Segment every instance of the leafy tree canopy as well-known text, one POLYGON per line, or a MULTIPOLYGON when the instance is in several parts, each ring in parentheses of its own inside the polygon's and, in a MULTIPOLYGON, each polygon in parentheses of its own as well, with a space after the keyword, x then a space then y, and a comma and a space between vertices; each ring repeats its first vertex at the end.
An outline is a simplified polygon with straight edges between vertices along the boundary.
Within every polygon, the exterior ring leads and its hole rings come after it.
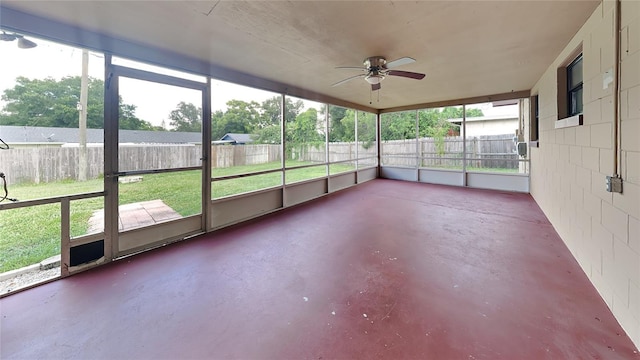
MULTIPOLYGON (((6 125, 29 126, 58 127, 77 128, 79 120, 77 105, 80 99, 80 88, 81 78, 77 76, 69 76, 58 80, 50 77, 43 79, 31 79, 24 77, 16 77, 16 85, 12 88, 5 90, 1 97, 6 103, 0 114, 0 124, 6 125)), ((87 128, 103 128, 104 100, 104 81, 90 77, 88 81, 87 128)), ((120 129, 147 130, 157 130, 158 128, 139 118, 135 115, 136 105, 126 104, 119 98, 120 129)))
POLYGON ((259 109, 260 105, 256 101, 247 102, 240 100, 231 100, 227 102, 227 111, 217 111, 212 114, 212 139, 219 139, 228 133, 237 133, 252 134, 253 131, 260 122, 260 114, 259 109))
POLYGON ((286 134, 288 142, 297 143, 307 143, 324 141, 324 136, 317 130, 318 118, 318 111, 314 108, 310 108, 298 115, 294 121, 286 123, 286 134))
MULTIPOLYGON (((7 125, 30 126, 65 127, 77 127, 79 122, 77 106, 80 96, 80 77, 68 77, 58 80, 51 78, 31 80, 25 77, 17 77, 15 86, 4 91, 2 98, 6 103, 0 114, 0 123, 7 125)), ((103 123, 103 85, 102 81, 91 78, 88 83, 88 99, 87 126, 91 128, 100 128, 103 123)))
MULTIPOLYGON (((436 108, 420 110, 418 112, 418 135, 421 137, 439 137, 447 135, 451 135, 459 133, 459 126, 448 121, 450 119, 455 119, 463 117, 462 107, 448 107, 440 109, 436 108)), ((415 126, 416 116, 416 111, 407 111, 405 112, 387 113, 382 116, 381 121, 381 136, 382 140, 391 140, 412 139, 416 137, 416 130, 415 126)), ((466 116, 483 116, 481 109, 467 109, 466 116)))
MULTIPOLYGON (((0 124, 7 125, 56 127, 68 127, 73 128, 78 126, 78 106, 80 90, 80 76, 57 79, 52 78, 36 79, 18 77, 13 88, 5 90, 1 97, 6 103, 0 114, 0 124)), ((259 103, 255 101, 229 100, 226 111, 215 111, 212 115, 212 139, 219 139, 227 133, 242 133, 255 135, 255 141, 259 143, 281 143, 281 130, 280 126, 282 98, 278 95, 259 103)), ((284 118, 288 142, 311 142, 322 141, 324 137, 318 127, 321 123, 318 116, 324 117, 325 107, 318 111, 312 108, 303 112, 304 102, 286 97, 284 118)), ((420 137, 440 137, 458 133, 458 126, 447 120, 462 117, 462 107, 448 107, 440 109, 418 110, 418 131, 420 137)), ((416 135, 416 111, 385 113, 381 118, 381 140, 413 139, 416 135)), ((328 108, 329 126, 329 140, 337 142, 355 141, 356 111, 331 104, 328 108)), ((202 130, 202 109, 191 103, 179 102, 168 116, 173 131, 198 132, 202 130)), ((88 90, 87 128, 103 128, 104 81, 89 77, 88 90)), ((144 130, 163 130, 135 116, 136 106, 125 103, 119 98, 119 127, 123 129, 144 130)), ((375 115, 363 112, 358 112, 358 137, 360 141, 371 143, 375 140, 375 115)), ((467 116, 483 116, 481 109, 467 109, 467 116)))
MULTIPOLYGON (((281 114, 281 97, 276 96, 262 102, 261 107, 259 111, 260 115, 260 119, 257 125, 251 133, 256 135, 255 141, 259 143, 281 143, 281 128, 280 124, 281 114)), ((286 97, 285 104, 285 114, 286 124, 292 124, 296 122, 298 117, 305 104, 300 100, 293 101, 291 97, 286 97)), ((292 125, 287 125, 287 131, 290 131, 292 125)))
MULTIPOLYGON (((281 106, 282 98, 279 96, 275 96, 262 102, 260 109, 260 120, 257 126, 261 128, 273 125, 279 125, 281 117, 281 106)), ((304 103, 300 100, 293 101, 291 97, 287 97, 285 103, 285 119, 289 122, 293 122, 304 107, 304 103)))
MULTIPOLYGON (((329 119, 329 125, 330 129, 329 136, 329 141, 333 142, 348 141, 344 139, 350 136, 344 132, 350 131, 345 126, 344 120, 347 115, 348 109, 340 106, 328 105, 329 119)), ((323 117, 325 114, 325 107, 323 107, 320 112, 323 117)), ((353 122, 351 125, 353 126, 353 122)))
POLYGON ((200 132, 202 128, 202 109, 191 103, 180 102, 174 111, 173 109, 169 115, 170 125, 173 128, 172 131, 187 132, 200 132))

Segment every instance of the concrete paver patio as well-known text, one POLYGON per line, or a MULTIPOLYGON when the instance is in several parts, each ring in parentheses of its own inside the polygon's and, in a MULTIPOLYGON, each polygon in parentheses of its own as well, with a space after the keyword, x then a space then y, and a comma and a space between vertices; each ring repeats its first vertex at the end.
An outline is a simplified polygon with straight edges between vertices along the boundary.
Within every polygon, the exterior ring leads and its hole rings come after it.
MULTIPOLYGON (((181 215, 167 205, 160 199, 121 205, 119 205, 119 231, 122 231, 134 228, 151 225, 160 222, 181 218, 181 215)), ((104 208, 94 212, 89 221, 89 233, 102 231, 104 227, 104 208)))

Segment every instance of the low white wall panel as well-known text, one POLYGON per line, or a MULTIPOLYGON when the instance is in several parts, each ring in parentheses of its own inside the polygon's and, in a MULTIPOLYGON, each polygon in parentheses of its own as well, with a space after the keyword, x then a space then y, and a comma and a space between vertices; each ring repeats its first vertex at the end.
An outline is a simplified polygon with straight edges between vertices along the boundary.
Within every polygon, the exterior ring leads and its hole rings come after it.
POLYGON ((418 173, 417 169, 411 168, 405 168, 384 166, 380 170, 380 177, 389 179, 409 181, 418 181, 418 173))
POLYGON ((340 174, 329 177, 328 183, 329 187, 329 192, 333 192, 352 186, 356 184, 356 175, 355 171, 350 173, 340 174))
POLYGON ((419 181, 425 183, 440 184, 456 186, 464 186, 464 175, 462 172, 452 171, 438 170, 424 169, 420 169, 419 174, 419 181))
POLYGON ((201 216, 193 216, 185 218, 139 228, 120 233, 118 237, 118 244, 119 256, 159 246, 159 245, 179 239, 184 237, 202 232, 202 221, 201 216))
POLYGON ((467 173, 467 186, 477 188, 509 191, 529 193, 529 177, 524 175, 506 174, 495 174, 473 173, 467 173))
POLYGON ((210 211, 211 217, 211 224, 212 228, 217 228, 229 225, 267 213, 277 209, 282 208, 283 204, 282 199, 282 188, 270 190, 246 195, 212 202, 210 211))
POLYGON ((372 180, 377 178, 378 175, 377 168, 371 168, 367 169, 359 170, 357 174, 357 183, 361 183, 372 180))
POLYGON ((311 200, 328 193, 327 177, 315 180, 309 181, 291 185, 285 186, 284 200, 285 198, 285 206, 292 206, 306 201, 311 200))

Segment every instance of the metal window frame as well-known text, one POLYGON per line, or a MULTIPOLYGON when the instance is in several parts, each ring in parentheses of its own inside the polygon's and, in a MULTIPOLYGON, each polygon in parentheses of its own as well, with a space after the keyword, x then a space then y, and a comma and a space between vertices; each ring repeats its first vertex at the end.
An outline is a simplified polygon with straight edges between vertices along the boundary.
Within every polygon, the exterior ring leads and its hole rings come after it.
MULTIPOLYGON (((579 91, 583 89, 583 79, 576 85, 572 87, 573 73, 574 68, 578 63, 582 64, 583 58, 582 52, 566 67, 567 81, 567 112, 568 116, 573 116, 582 113, 584 109, 576 109, 576 111, 573 111, 574 105, 573 95, 579 91)), ((581 77, 583 77, 583 73, 582 71, 581 77)))

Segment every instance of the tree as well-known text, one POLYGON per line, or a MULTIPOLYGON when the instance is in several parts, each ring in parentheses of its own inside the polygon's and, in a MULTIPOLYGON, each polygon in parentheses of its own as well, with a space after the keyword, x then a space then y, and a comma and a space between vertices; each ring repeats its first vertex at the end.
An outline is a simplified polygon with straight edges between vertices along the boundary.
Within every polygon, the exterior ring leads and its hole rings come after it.
MULTIPOLYGON (((257 126, 253 129, 252 134, 256 135, 255 141, 258 143, 267 143, 274 144, 281 143, 281 97, 276 96, 262 102, 259 110, 260 116, 257 126)), ((285 117, 288 123, 294 123, 305 103, 300 100, 293 101, 291 97, 287 97, 285 101, 285 117)))
POLYGON ((170 124, 174 129, 171 131, 190 132, 200 132, 202 128, 202 109, 191 103, 186 103, 181 101, 173 111, 169 114, 170 124))
POLYGON ((405 111, 403 112, 386 113, 381 116, 381 124, 380 128, 381 132, 381 137, 383 141, 391 140, 416 139, 415 115, 415 111, 405 111))
POLYGON ((367 149, 375 142, 376 138, 376 118, 374 114, 365 112, 358 112, 357 132, 358 142, 362 143, 362 146, 367 149))
POLYGON ((302 111, 304 105, 303 101, 299 100, 294 101, 288 96, 285 101, 285 122, 294 122, 302 111))
MULTIPOLYGON (((349 132, 353 133, 353 129, 345 129, 345 125, 343 121, 348 110, 347 108, 331 105, 328 106, 329 118, 329 126, 330 130, 329 135, 329 141, 332 142, 351 141, 346 139, 345 132, 349 132)), ((322 107, 320 113, 323 117, 325 112, 325 107, 322 107)), ((353 126, 353 123, 350 125, 353 126)))
POLYGON ((278 125, 271 125, 273 126, 268 126, 254 131, 255 139, 253 140, 257 143, 270 144, 281 144, 281 127, 278 125))
POLYGON ((262 102, 259 111, 260 114, 258 123, 258 127, 263 128, 268 127, 274 125, 279 125, 281 117, 281 96, 275 96, 262 102))
MULTIPOLYGON (((15 86, 4 91, 2 98, 6 103, 0 114, 0 122, 4 125, 61 127, 77 127, 78 121, 78 115, 77 104, 80 99, 80 77, 67 77, 57 80, 50 78, 32 80, 25 77, 17 77, 15 86)), ((90 78, 88 85, 87 127, 94 128, 102 128, 103 120, 103 101, 104 87, 102 81, 90 78)))
MULTIPOLYGON (((5 125, 56 127, 78 128, 78 114, 77 105, 80 100, 80 88, 81 80, 80 76, 69 76, 58 80, 50 77, 43 79, 31 79, 24 77, 16 77, 16 85, 12 88, 4 90, 1 99, 6 102, 0 114, 0 124, 5 125)), ((87 128, 104 128, 104 81, 89 77, 88 84, 87 117, 87 128)), ((124 104, 120 97, 120 129, 139 129, 148 130, 155 129, 150 123, 140 119, 135 116, 136 105, 124 104)))
POLYGON ((481 109, 473 108, 469 109, 466 109, 466 117, 479 117, 484 116, 484 115, 481 109))
POLYGON ((145 130, 149 131, 154 130, 158 130, 153 125, 146 121, 140 119, 135 116, 135 111, 137 107, 135 105, 127 104, 123 104, 120 98, 119 115, 119 129, 128 130, 145 130))
MULTIPOLYGON (((441 109, 437 108, 418 110, 418 135, 421 137, 443 137, 459 132, 459 126, 450 122, 449 119, 458 119, 463 117, 462 107, 446 107, 441 109)), ((381 117, 381 136, 383 141, 390 140, 415 139, 416 135, 416 111, 404 111, 406 112, 386 113, 381 117)), ((467 109, 466 117, 479 116, 483 116, 481 109, 467 109)))
POLYGON ((224 116, 224 112, 219 110, 215 111, 211 114, 211 124, 212 140, 219 140, 225 134, 221 128, 222 120, 224 116), (221 131, 223 133, 220 135, 221 131))
MULTIPOLYGON (((258 127, 264 127, 272 125, 279 125, 281 117, 281 96, 275 96, 262 102, 259 108, 260 117, 259 118, 258 127)), ((286 97, 285 104, 285 118, 289 122, 294 121, 304 106, 304 103, 300 100, 293 101, 291 97, 286 97)))
POLYGON ((287 123, 287 134, 286 134, 288 142, 297 143, 308 143, 319 142, 324 140, 323 136, 317 131, 318 111, 314 108, 310 108, 297 116, 294 122, 287 123))
MULTIPOLYGON (((427 109, 418 111, 419 123, 419 135, 422 137, 432 137, 450 135, 455 133, 459 133, 459 126, 450 122, 449 119, 461 119, 463 116, 463 111, 462 107, 447 107, 440 109, 427 109)), ((482 110, 471 108, 466 110, 466 117, 470 117, 483 116, 482 110)))
POLYGON ((227 110, 224 112, 218 111, 212 114, 212 138, 219 139, 228 133, 235 133, 252 134, 260 120, 259 105, 256 101, 248 102, 240 100, 231 100, 227 102, 227 110))
POLYGON ((329 141, 338 142, 348 142, 355 141, 355 111, 351 109, 337 108, 341 110, 335 110, 331 109, 336 107, 329 106, 330 126, 331 126, 330 131, 329 141))

